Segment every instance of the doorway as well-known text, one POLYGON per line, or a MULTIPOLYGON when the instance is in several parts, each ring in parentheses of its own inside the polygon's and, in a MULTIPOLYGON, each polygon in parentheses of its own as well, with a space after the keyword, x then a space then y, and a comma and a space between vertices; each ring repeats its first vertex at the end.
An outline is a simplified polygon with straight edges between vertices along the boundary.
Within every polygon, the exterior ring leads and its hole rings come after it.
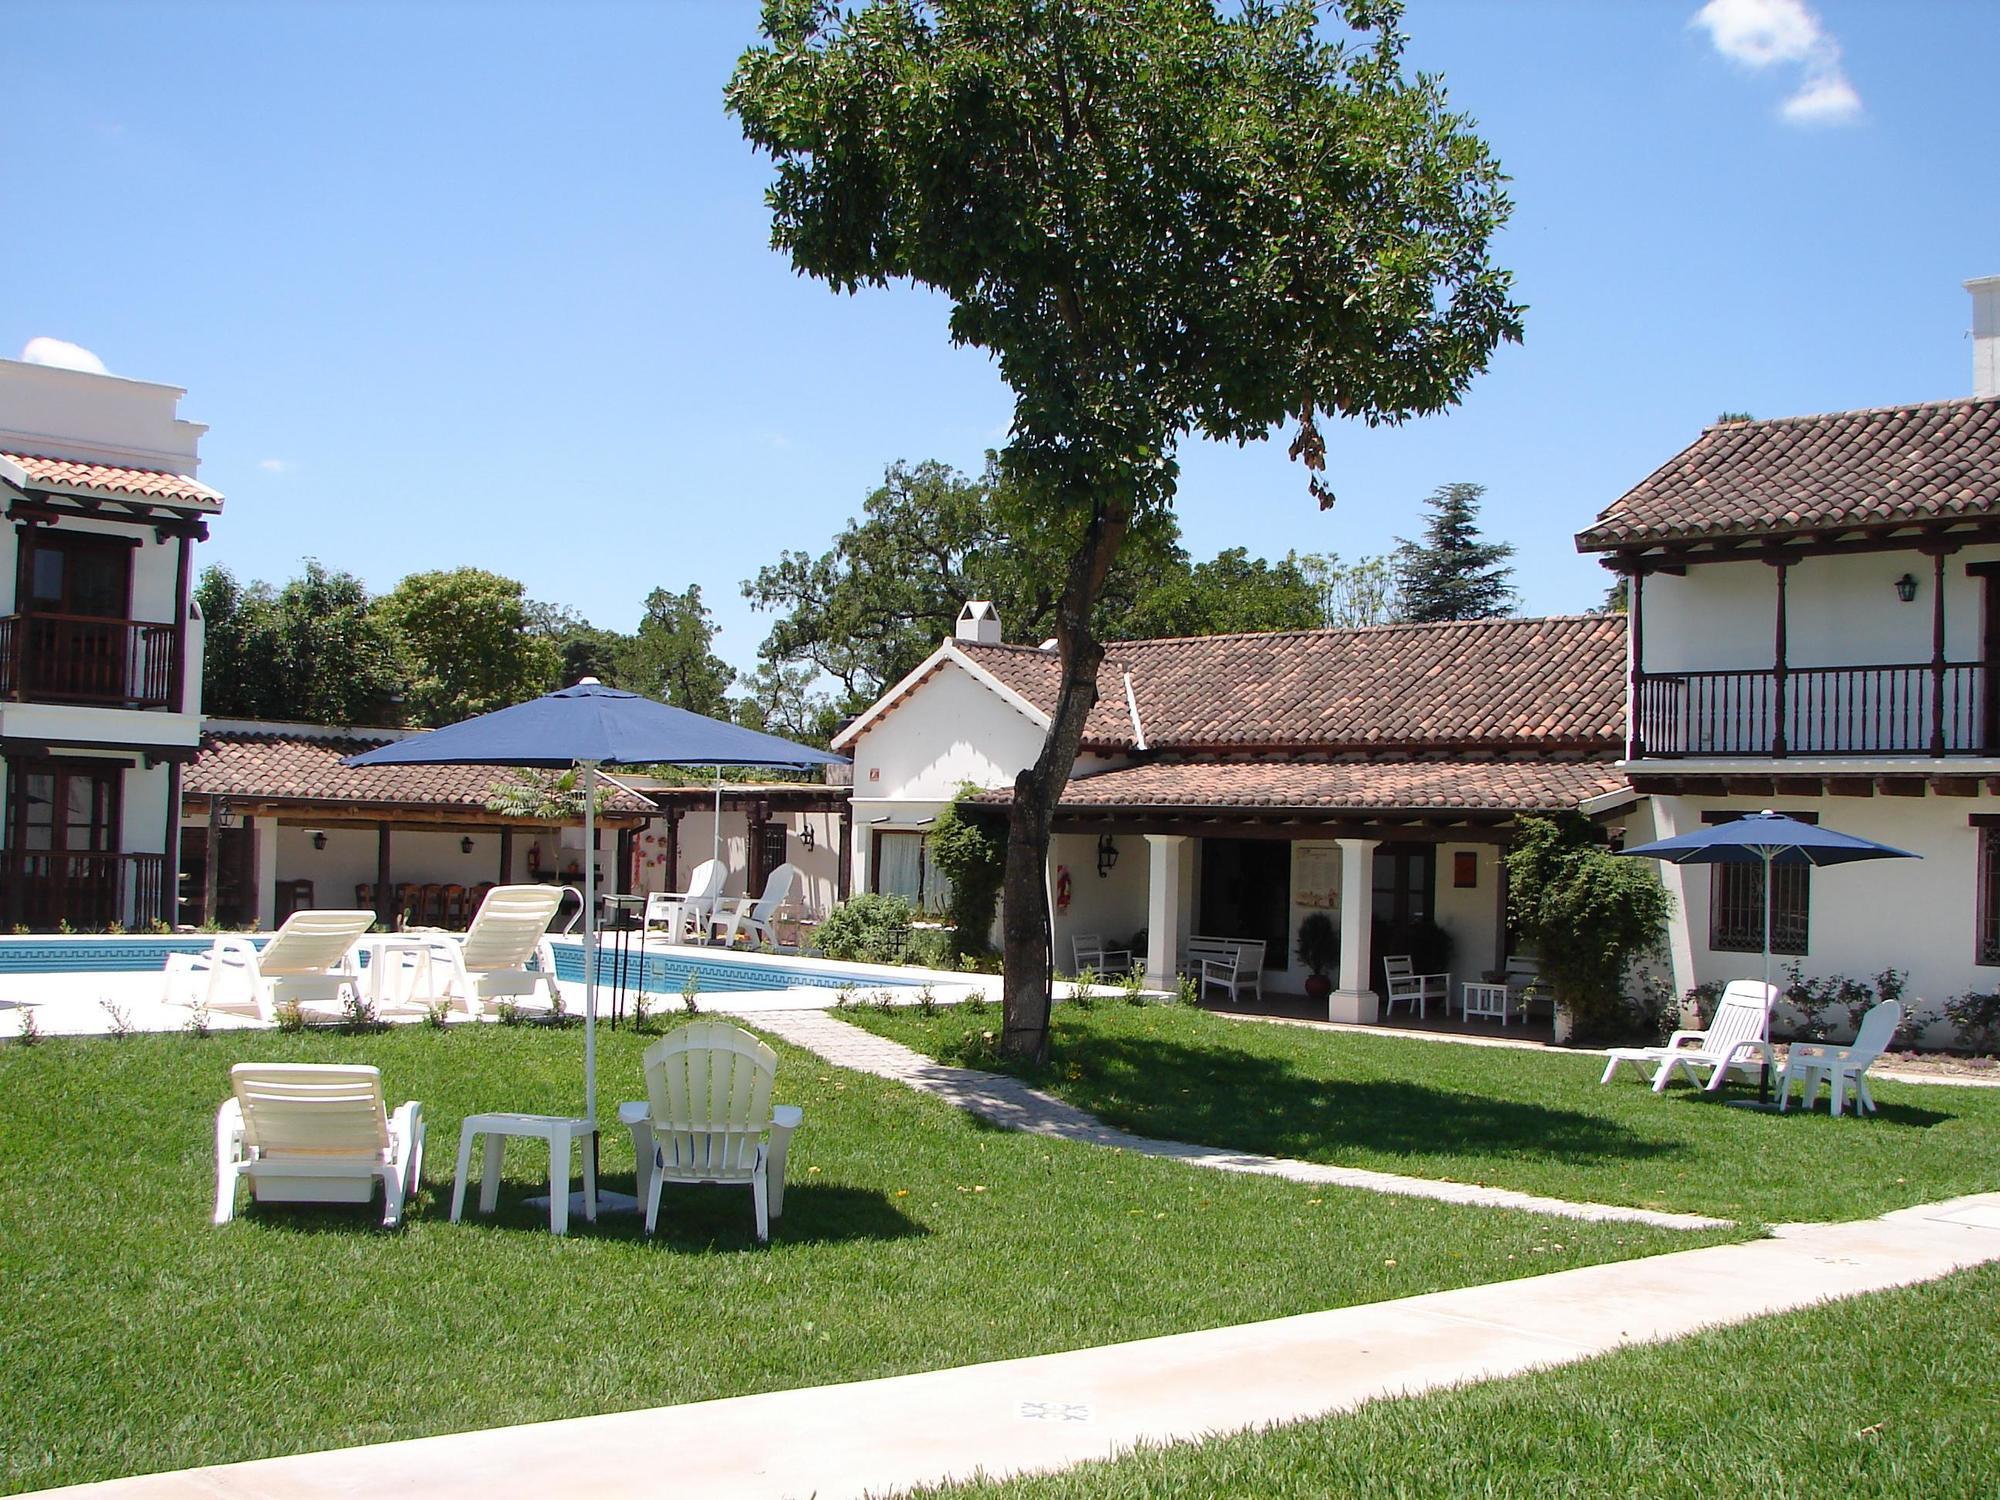
POLYGON ((13 891, 11 921, 36 930, 50 930, 64 920, 77 927, 100 928, 120 918, 119 843, 119 800, 122 766, 45 760, 9 762, 7 774, 8 835, 6 841, 9 884, 13 891))
POLYGON ((1264 968, 1285 970, 1290 956, 1291 844, 1283 839, 1207 839, 1202 842, 1200 892, 1197 925, 1202 933, 1212 936, 1264 940, 1264 968))

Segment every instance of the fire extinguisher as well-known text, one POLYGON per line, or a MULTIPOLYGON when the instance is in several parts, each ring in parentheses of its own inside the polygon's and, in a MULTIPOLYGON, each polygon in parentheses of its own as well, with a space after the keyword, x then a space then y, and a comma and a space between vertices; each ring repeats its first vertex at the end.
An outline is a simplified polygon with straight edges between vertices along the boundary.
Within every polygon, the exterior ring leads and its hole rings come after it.
POLYGON ((1059 866, 1056 881, 1056 904, 1058 912, 1066 912, 1071 904, 1072 888, 1072 881, 1070 873, 1066 867, 1059 866))

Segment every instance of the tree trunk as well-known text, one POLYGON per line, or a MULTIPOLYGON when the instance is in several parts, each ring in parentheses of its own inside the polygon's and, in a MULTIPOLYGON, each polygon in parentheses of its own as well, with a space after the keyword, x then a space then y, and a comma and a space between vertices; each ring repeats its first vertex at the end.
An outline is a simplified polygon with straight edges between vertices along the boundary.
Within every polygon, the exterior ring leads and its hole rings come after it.
POLYGON ((1046 869, 1054 811, 1075 762, 1087 718, 1097 699, 1097 673, 1105 650, 1091 631, 1091 616, 1108 572, 1130 525, 1130 504, 1099 505, 1087 533, 1071 561, 1055 617, 1062 680, 1050 727, 1035 765, 1017 775, 1008 823, 1003 896, 1003 1051, 1038 1062, 1047 1061, 1052 979, 1051 930, 1046 869))

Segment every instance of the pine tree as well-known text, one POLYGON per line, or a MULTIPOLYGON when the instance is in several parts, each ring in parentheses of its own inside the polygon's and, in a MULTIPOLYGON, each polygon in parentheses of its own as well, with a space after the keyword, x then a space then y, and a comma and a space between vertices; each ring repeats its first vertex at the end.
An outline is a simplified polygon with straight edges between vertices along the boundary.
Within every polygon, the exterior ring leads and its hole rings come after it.
POLYGON ((1421 544, 1400 538, 1395 560, 1404 619, 1419 622, 1496 618, 1511 614, 1518 603, 1511 568, 1502 565, 1515 553, 1512 545, 1480 541, 1476 516, 1484 485, 1460 482, 1443 485, 1424 501, 1431 511, 1421 544))

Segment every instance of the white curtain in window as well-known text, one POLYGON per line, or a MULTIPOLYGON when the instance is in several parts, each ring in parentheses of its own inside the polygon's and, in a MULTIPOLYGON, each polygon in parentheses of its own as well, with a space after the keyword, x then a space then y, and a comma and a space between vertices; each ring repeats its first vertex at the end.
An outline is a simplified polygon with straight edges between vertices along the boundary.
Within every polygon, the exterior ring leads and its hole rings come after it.
POLYGON ((884 833, 879 836, 877 866, 874 883, 876 891, 881 894, 903 896, 915 903, 922 901, 923 853, 923 836, 915 833, 884 833))

